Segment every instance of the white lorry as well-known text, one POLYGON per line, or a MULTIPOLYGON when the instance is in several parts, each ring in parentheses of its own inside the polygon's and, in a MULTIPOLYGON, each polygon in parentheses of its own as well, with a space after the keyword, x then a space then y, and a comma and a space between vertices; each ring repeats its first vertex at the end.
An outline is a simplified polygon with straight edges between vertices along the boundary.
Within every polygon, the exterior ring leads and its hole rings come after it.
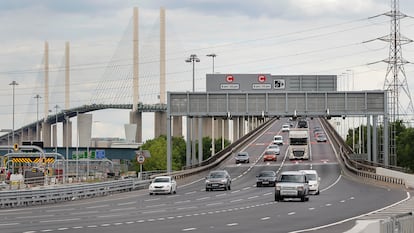
POLYGON ((297 159, 308 160, 309 158, 309 133, 308 129, 304 128, 298 128, 296 129, 291 129, 289 133, 289 159, 292 160, 297 159))

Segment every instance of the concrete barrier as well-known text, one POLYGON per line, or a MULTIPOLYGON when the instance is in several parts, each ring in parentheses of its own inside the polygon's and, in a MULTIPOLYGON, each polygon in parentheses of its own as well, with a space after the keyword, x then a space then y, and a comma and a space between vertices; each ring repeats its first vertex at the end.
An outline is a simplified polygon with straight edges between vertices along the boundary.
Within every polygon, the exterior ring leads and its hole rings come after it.
POLYGON ((399 179, 403 179, 405 182, 405 186, 410 189, 414 189, 414 175, 392 170, 386 169, 381 167, 377 167, 376 170, 376 174, 383 176, 399 178, 399 179))

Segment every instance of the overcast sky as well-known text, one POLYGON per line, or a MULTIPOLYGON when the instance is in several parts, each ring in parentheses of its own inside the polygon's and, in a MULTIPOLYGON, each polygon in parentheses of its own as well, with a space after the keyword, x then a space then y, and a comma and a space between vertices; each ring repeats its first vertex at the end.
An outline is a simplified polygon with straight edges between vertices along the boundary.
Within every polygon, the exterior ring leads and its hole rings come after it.
MULTIPOLYGON (((212 59, 205 54, 215 53, 215 71, 221 73, 263 73, 276 75, 281 74, 330 74, 339 76, 339 89, 370 90, 383 88, 387 64, 380 61, 388 58, 389 43, 374 39, 388 35, 390 31, 390 18, 386 16, 372 17, 390 11, 390 0, 230 0, 75 0, 67 1, 45 0, 0 1, 0 79, 2 83, 0 90, 0 129, 12 129, 13 110, 11 82, 15 80, 20 84, 15 87, 15 129, 35 121, 37 116, 36 101, 33 97, 37 94, 43 96, 43 85, 44 43, 49 42, 50 86, 49 109, 54 112, 57 104, 59 112, 64 108, 63 87, 64 43, 70 42, 71 72, 71 108, 96 101, 96 97, 111 90, 96 91, 100 84, 119 78, 128 80, 132 71, 132 17, 133 7, 139 7, 140 59, 140 101, 147 103, 157 103, 158 89, 159 19, 160 6, 166 8, 167 65, 167 91, 190 91, 192 87, 192 66, 184 61, 191 54, 197 54, 202 61, 196 64, 196 91, 205 91, 205 75, 212 72, 212 59)), ((125 137, 123 124, 128 122, 128 111, 107 110, 94 113, 93 137, 125 137)), ((414 19, 406 18, 401 21, 401 31, 404 36, 414 39, 414 19)), ((152 114, 144 114, 144 140, 153 137, 152 114)), ((414 2, 407 0, 400 0, 400 11, 414 17, 414 2)), ((132 92, 125 95, 104 96, 105 102, 129 102, 132 92)), ((407 61, 414 61, 414 44, 403 45, 403 56, 407 61)), ((406 64, 405 69, 410 90, 414 87, 412 64, 406 64)), ((43 97, 40 101, 40 118, 43 118, 43 97)))

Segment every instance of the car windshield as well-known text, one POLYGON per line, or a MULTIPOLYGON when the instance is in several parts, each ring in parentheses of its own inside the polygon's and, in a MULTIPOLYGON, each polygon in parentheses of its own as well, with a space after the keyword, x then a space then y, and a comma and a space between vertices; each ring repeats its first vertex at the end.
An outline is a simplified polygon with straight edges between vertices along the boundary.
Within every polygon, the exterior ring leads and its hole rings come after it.
POLYGON ((156 183, 170 182, 170 179, 168 178, 155 178, 153 182, 156 183))
POLYGON ((267 172, 262 172, 257 176, 260 177, 270 177, 275 176, 275 173, 270 171, 265 171, 267 172))
POLYGON ((307 179, 310 180, 316 180, 316 174, 306 174, 307 179))
POLYGON ((240 153, 236 156, 243 157, 248 156, 248 154, 244 153, 240 153))
POLYGON ((297 182, 302 183, 306 180, 304 180, 304 176, 300 175, 289 175, 285 174, 287 175, 282 175, 280 179, 280 182, 297 182))
POLYGON ((277 145, 269 145, 268 148, 271 149, 277 149, 280 147, 277 145))
POLYGON ((274 140, 282 140, 282 137, 280 136, 276 136, 275 135, 274 140))
POLYGON ((265 155, 273 155, 276 153, 273 151, 265 151, 265 155))
POLYGON ((224 178, 225 177, 225 173, 223 172, 212 172, 214 173, 210 173, 209 177, 212 178, 224 178))

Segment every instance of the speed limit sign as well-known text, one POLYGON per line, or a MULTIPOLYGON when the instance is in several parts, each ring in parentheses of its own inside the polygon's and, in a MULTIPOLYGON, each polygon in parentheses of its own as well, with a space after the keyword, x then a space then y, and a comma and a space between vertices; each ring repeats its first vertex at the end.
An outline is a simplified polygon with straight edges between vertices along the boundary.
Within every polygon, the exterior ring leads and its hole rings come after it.
POLYGON ((139 164, 143 164, 145 160, 145 157, 142 155, 138 155, 137 157, 137 161, 139 164))

